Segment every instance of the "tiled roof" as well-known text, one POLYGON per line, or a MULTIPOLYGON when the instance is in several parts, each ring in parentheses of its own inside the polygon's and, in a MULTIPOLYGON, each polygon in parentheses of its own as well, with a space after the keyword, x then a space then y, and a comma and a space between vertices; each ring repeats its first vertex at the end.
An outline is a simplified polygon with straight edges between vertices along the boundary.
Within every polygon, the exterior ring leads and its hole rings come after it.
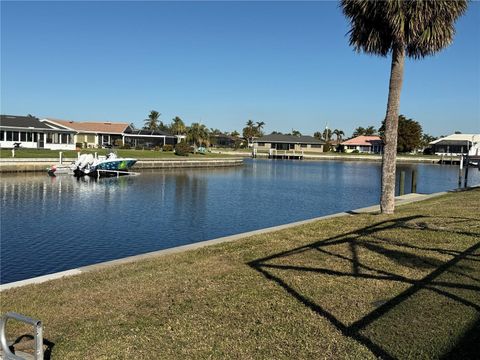
POLYGON ((51 130, 52 128, 45 124, 41 122, 38 118, 29 116, 22 116, 4 115, 0 115, 0 126, 10 127, 27 128, 43 129, 47 129, 51 130))
POLYGON ((255 139, 254 142, 269 143, 292 143, 299 144, 303 143, 308 144, 316 144, 321 145, 326 144, 324 140, 317 139, 311 136, 298 136, 279 134, 271 134, 255 139))
POLYGON ((128 123, 104 122, 78 122, 66 120, 62 120, 50 118, 46 118, 47 121, 81 132, 103 133, 107 133, 111 134, 113 133, 120 134, 124 132, 129 125, 128 123))
POLYGON ((375 143, 382 142, 382 139, 378 136, 367 136, 361 135, 363 136, 358 136, 354 138, 345 141, 341 143, 341 145, 362 146, 372 146, 374 142, 375 143))

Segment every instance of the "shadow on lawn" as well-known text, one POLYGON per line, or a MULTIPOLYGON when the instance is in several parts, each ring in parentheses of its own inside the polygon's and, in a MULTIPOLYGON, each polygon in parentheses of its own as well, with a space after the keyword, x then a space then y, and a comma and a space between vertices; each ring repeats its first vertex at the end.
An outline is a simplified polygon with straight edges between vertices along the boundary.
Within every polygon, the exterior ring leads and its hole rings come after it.
MULTIPOLYGON (((34 343, 34 336, 33 336, 29 334, 25 334, 20 336, 16 339, 15 340, 10 347, 10 351, 12 351, 15 355, 15 352, 19 346, 19 345, 27 343, 29 349, 31 349, 35 346, 34 343)), ((44 352, 43 356, 44 355, 43 359, 47 360, 51 360, 52 351, 55 344, 52 342, 44 338, 43 340, 44 352)))
MULTIPOLYGON (((458 263, 463 260, 480 261, 479 255, 474 253, 480 248, 480 241, 462 251, 430 247, 423 247, 380 236, 379 231, 401 229, 407 231, 413 229, 440 232, 444 235, 453 233, 478 238, 478 233, 469 232, 448 228, 449 220, 468 222, 480 222, 475 218, 443 219, 442 226, 430 225, 428 216, 412 216, 383 221, 370 226, 337 236, 249 262, 248 265, 260 273, 267 279, 275 282, 294 298, 327 320, 346 336, 356 340, 365 346, 377 356, 383 359, 395 359, 395 355, 388 352, 383 344, 374 341, 362 333, 368 326, 408 299, 422 290, 428 290, 471 308, 480 314, 480 306, 473 302, 449 291, 456 289, 480 292, 480 280, 462 271, 472 269, 458 263), (325 307, 309 298, 294 287, 288 284, 286 280, 272 272, 280 270, 307 272, 338 277, 350 277, 360 279, 371 279, 404 283, 408 287, 393 298, 376 302, 374 310, 350 324, 346 324, 325 307), (411 278, 364 264, 359 257, 359 250, 367 250, 387 259, 395 264, 430 272, 421 279, 411 278), (322 268, 295 264, 291 257, 311 250, 320 252, 324 256, 349 262, 352 271, 340 271, 327 266, 322 268), (475 285, 437 280, 440 275, 447 273, 454 274, 479 284, 475 285), (351 256, 336 253, 328 247, 342 244, 348 247, 351 256), (429 256, 421 255, 422 250, 450 257, 446 262, 429 256), (294 264, 276 264, 271 262, 279 259, 290 260, 294 264), (387 244, 397 249, 386 248, 387 244), (416 251, 414 255, 406 250, 416 251)), ((478 321, 458 342, 457 346, 463 347, 464 358, 475 355, 474 344, 478 344, 475 339, 479 337, 478 333, 480 322, 478 321)), ((444 354, 445 358, 450 358, 455 352, 455 347, 450 354, 444 354)), ((437 216, 432 222, 439 220, 437 216)))

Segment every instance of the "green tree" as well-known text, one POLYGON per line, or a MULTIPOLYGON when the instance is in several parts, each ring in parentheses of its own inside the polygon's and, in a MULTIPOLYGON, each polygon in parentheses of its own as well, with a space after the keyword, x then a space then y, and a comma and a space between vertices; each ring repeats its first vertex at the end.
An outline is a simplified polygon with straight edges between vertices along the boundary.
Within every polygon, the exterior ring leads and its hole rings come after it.
POLYGON ((238 131, 235 130, 231 132, 230 135, 232 137, 239 137, 239 135, 240 135, 238 131))
POLYGON ((342 130, 336 129, 333 130, 333 135, 337 136, 336 137, 336 140, 337 142, 341 142, 342 139, 345 134, 342 130))
MULTIPOLYGON (((407 119, 404 115, 400 115, 398 119, 398 127, 397 152, 401 153, 414 151, 421 147, 422 143, 422 128, 420 124, 416 121, 412 119, 407 119)), ((378 130, 383 139, 385 135, 385 120, 383 120, 381 128, 378 130)))
POLYGON ((207 143, 209 138, 209 133, 207 128, 205 125, 197 123, 192 123, 190 127, 187 130, 187 141, 191 142, 193 144, 194 148, 194 153, 196 153, 197 149, 197 147, 203 144, 208 145, 207 143))
POLYGON ((454 26, 456 21, 467 9, 468 1, 464 0, 450 1, 446 0, 428 1, 407 1, 389 0, 385 1, 353 0, 340 0, 344 15, 350 20, 350 43, 356 51, 383 56, 392 55, 390 77, 385 126, 385 144, 382 162, 382 173, 380 206, 382 214, 390 214, 394 213, 395 178, 398 118, 401 92, 403 79, 405 57, 420 58, 434 54, 452 43, 455 31, 454 26))
POLYGON ((320 139, 318 140, 322 139, 323 134, 319 131, 316 131, 313 136, 315 137, 313 138, 320 139))
POLYGON ((377 134, 377 131, 374 126, 368 126, 365 130, 364 136, 365 135, 366 136, 372 136, 377 134))
POLYGON ((333 133, 331 129, 326 128, 323 132, 322 136, 323 140, 324 140, 329 144, 330 144, 332 136, 333 133))
POLYGON ((290 135, 298 137, 302 136, 301 132, 297 130, 292 129, 292 131, 290 135))
POLYGON ((158 111, 152 110, 151 110, 149 116, 148 114, 148 118, 144 120, 145 123, 143 129, 152 131, 159 130, 159 119, 161 115, 158 111))
POLYGON ((352 135, 354 137, 365 135, 365 133, 366 129, 362 127, 357 127, 354 131, 352 135))
POLYGON ((252 144, 254 137, 258 136, 258 130, 253 121, 252 120, 248 120, 246 124, 246 127, 244 127, 242 133, 243 133, 243 137, 247 140, 248 145, 252 144))
POLYGON ((177 116, 172 119, 172 122, 169 127, 169 130, 172 134, 177 135, 183 135, 186 133, 187 129, 186 125, 180 117, 177 116))

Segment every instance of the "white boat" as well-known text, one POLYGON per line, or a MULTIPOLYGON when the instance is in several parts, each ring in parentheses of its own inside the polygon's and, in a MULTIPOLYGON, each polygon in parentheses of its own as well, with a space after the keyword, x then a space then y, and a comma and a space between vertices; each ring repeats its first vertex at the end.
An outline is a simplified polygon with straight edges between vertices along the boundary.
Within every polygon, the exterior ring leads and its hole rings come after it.
POLYGON ((75 176, 83 176, 87 175, 92 176, 112 176, 125 175, 129 173, 129 171, 138 160, 131 158, 120 158, 114 153, 110 153, 105 156, 100 156, 96 160, 92 154, 84 154, 80 156, 76 162, 72 164, 71 169, 75 176))

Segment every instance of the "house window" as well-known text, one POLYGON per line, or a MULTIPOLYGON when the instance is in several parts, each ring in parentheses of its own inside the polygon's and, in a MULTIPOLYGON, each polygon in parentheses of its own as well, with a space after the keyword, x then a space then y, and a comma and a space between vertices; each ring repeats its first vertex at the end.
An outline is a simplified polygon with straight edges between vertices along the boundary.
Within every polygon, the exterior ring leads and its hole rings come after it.
POLYGON ((27 133, 25 132, 20 132, 20 141, 24 141, 23 142, 27 141, 27 133))
POLYGON ((14 141, 13 138, 13 132, 11 131, 7 131, 6 134, 6 141, 14 141))
POLYGON ((5 131, 1 130, 0 133, 0 141, 3 141, 5 137, 5 131))
POLYGON ((300 144, 300 147, 303 148, 307 148, 308 147, 307 144, 300 144))
POLYGON ((46 143, 51 144, 53 142, 53 138, 52 133, 47 133, 46 143))
POLYGON ((27 132, 26 135, 26 141, 31 142, 32 142, 32 134, 31 132, 27 132))
POLYGON ((311 147, 312 148, 321 148, 323 145, 316 144, 312 144, 311 147))

